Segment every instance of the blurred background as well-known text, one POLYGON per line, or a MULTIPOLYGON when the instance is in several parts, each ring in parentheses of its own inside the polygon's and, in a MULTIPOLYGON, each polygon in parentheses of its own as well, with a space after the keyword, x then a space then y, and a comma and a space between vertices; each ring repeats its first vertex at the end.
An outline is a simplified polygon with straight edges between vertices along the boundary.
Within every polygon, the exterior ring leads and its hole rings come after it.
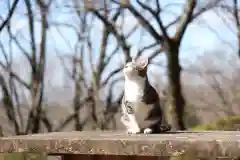
POLYGON ((239 0, 124 0, 0 0, 0 99, 0 126, 1 136, 16 135, 44 132, 76 131, 87 130, 120 130, 124 128, 120 123, 120 105, 123 92, 124 79, 122 69, 127 60, 131 57, 141 58, 148 57, 150 62, 148 73, 151 84, 155 87, 159 94, 166 119, 176 130, 240 130, 240 43, 239 0))

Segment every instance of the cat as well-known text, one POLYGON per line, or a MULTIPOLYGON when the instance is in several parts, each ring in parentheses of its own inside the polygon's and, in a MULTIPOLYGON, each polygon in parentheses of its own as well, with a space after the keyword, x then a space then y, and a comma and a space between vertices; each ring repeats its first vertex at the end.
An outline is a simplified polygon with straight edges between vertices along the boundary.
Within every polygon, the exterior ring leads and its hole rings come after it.
POLYGON ((161 126, 163 114, 160 106, 160 102, 159 97, 157 92, 154 88, 149 82, 147 74, 148 58, 146 58, 139 61, 132 60, 132 61, 126 63, 123 69, 124 77, 125 81, 124 90, 124 94, 122 100, 121 108, 122 110, 122 114, 121 121, 126 128, 128 134, 135 134, 142 133, 147 134, 165 132, 171 130, 171 125, 166 124, 161 126))

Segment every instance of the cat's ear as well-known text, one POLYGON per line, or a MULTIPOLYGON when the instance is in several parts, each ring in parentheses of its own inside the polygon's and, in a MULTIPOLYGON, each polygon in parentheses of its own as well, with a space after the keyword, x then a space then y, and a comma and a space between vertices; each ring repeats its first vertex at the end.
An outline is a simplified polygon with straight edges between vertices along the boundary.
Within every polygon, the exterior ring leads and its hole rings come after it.
POLYGON ((141 69, 146 69, 149 63, 148 58, 144 58, 144 59, 139 60, 138 64, 141 69))

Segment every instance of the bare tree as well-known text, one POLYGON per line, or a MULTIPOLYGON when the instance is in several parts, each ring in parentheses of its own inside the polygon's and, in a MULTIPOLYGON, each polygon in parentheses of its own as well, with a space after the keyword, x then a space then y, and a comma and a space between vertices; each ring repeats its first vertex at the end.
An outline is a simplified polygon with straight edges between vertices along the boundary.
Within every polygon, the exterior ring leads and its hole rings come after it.
MULTIPOLYGON (((42 121, 50 132, 51 130, 51 125, 48 119, 45 114, 44 110, 42 110, 43 95, 44 85, 44 78, 45 68, 46 52, 47 30, 48 26, 47 21, 47 15, 49 6, 51 2, 45 3, 44 1, 38 0, 36 2, 39 8, 41 17, 41 38, 39 46, 39 54, 37 48, 38 44, 36 43, 35 30, 35 22, 33 10, 33 5, 31 1, 25 0, 28 16, 29 32, 30 37, 31 41, 31 48, 30 53, 24 48, 16 37, 9 31, 9 36, 12 40, 22 52, 27 59, 31 67, 31 81, 29 85, 25 80, 21 79, 18 75, 12 71, 10 62, 6 65, 3 63, 1 63, 1 66, 4 71, 9 74, 10 78, 10 83, 9 81, 10 89, 8 88, 3 76, 1 79, 1 83, 2 89, 4 93, 4 98, 3 102, 7 112, 9 120, 14 123, 15 133, 17 134, 38 133, 40 130, 40 124, 42 121), (15 103, 14 101, 18 101, 17 106, 19 109, 18 95, 19 93, 16 88, 11 87, 15 85, 14 80, 24 86, 31 94, 31 108, 28 115, 27 122, 25 128, 20 128, 18 120, 16 118, 16 111, 18 111, 18 116, 20 116, 20 123, 22 123, 23 119, 20 111, 16 110, 15 103), (12 96, 16 97, 13 100, 12 96), (13 90, 13 92, 9 91, 13 90)), ((7 62, 8 57, 5 53, 6 60, 7 62)), ((4 51, 4 47, 2 45, 2 51, 4 51)), ((23 124, 20 126, 23 127, 23 124)))
MULTIPOLYGON (((77 15, 79 23, 80 28, 74 28, 75 31, 79 36, 78 42, 76 42, 73 56, 72 57, 72 72, 67 69, 69 74, 74 82, 75 93, 73 106, 74 110, 72 114, 66 117, 64 121, 57 127, 57 131, 61 130, 69 123, 74 120, 76 130, 82 130, 86 124, 90 121, 95 125, 92 129, 107 129, 109 124, 113 120, 115 119, 114 114, 118 111, 111 108, 119 108, 115 105, 119 105, 120 101, 118 97, 114 102, 114 95, 113 97, 112 87, 115 83, 119 81, 118 78, 112 81, 111 79, 113 75, 121 70, 122 66, 111 72, 104 77, 104 73, 110 62, 119 49, 119 45, 118 44, 108 56, 107 53, 107 49, 109 37, 110 33, 108 29, 109 25, 103 25, 103 29, 100 41, 101 42, 99 50, 99 57, 96 62, 94 58, 93 48, 94 48, 92 40, 90 37, 91 31, 92 33, 91 27, 96 18, 91 15, 87 12, 81 8, 81 2, 73 0, 73 6, 67 6, 73 9, 73 13, 77 15), (92 111, 90 111, 90 116, 85 119, 81 121, 80 114, 83 112, 78 112, 85 106, 92 111), (106 88, 109 88, 106 95, 106 98, 102 99, 100 95, 103 90, 106 90, 106 88), (90 73, 90 77, 86 77, 86 69, 90 73), (86 56, 88 56, 89 62, 84 61, 86 56)), ((117 20, 121 14, 120 10, 117 10, 117 12, 113 14, 111 18, 114 21, 118 21, 117 20)), ((129 47, 125 44, 126 57, 130 58, 129 53, 129 47)), ((109 14, 107 10, 104 10, 104 17, 109 17, 109 14)), ((131 35, 130 32, 127 37, 131 35)), ((97 10, 95 14, 98 14, 97 10)), ((65 61, 68 57, 65 57, 65 61)), ((63 57, 61 61, 64 61, 63 57)), ((122 37, 123 40, 125 37, 122 37)))
MULTIPOLYGON (((47 20, 47 16, 49 5, 51 4, 51 0, 47 3, 42 0, 37 0, 37 4, 40 10, 41 20, 41 36, 39 56, 39 62, 37 59, 36 45, 34 35, 34 22, 31 11, 31 5, 29 0, 25 0, 28 9, 29 23, 30 28, 32 49, 32 56, 30 57, 28 56, 32 69, 32 78, 31 87, 32 105, 32 109, 29 114, 28 122, 27 123, 26 134, 30 131, 33 133, 38 133, 40 129, 40 123, 42 119, 43 116, 44 118, 44 113, 42 110, 43 93, 44 87, 44 80, 46 52, 47 31, 48 25, 47 20)), ((47 129, 51 130, 51 127, 47 129)))
POLYGON ((188 102, 196 112, 197 116, 201 119, 202 123, 208 123, 215 120, 219 117, 236 116, 240 114, 239 97, 239 86, 237 82, 239 79, 239 60, 235 57, 237 57, 233 51, 230 55, 226 55, 226 49, 220 49, 220 48, 213 51, 206 52, 202 57, 198 59, 198 62, 190 66, 192 71, 190 74, 189 70, 184 70, 189 73, 189 77, 186 77, 186 79, 195 79, 198 81, 198 85, 189 81, 183 84, 185 92, 188 102), (214 61, 216 63, 211 63, 214 61))

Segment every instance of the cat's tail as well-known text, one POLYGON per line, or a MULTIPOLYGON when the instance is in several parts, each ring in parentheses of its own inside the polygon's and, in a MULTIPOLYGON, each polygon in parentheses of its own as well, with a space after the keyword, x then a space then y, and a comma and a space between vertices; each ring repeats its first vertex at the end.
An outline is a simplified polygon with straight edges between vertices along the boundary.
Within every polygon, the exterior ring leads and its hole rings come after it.
POLYGON ((172 127, 170 124, 163 124, 159 126, 159 131, 157 132, 161 133, 171 131, 172 127))
POLYGON ((165 133, 169 131, 171 131, 172 127, 170 124, 156 124, 152 126, 151 125, 151 129, 154 131, 152 133, 154 134, 165 133))

